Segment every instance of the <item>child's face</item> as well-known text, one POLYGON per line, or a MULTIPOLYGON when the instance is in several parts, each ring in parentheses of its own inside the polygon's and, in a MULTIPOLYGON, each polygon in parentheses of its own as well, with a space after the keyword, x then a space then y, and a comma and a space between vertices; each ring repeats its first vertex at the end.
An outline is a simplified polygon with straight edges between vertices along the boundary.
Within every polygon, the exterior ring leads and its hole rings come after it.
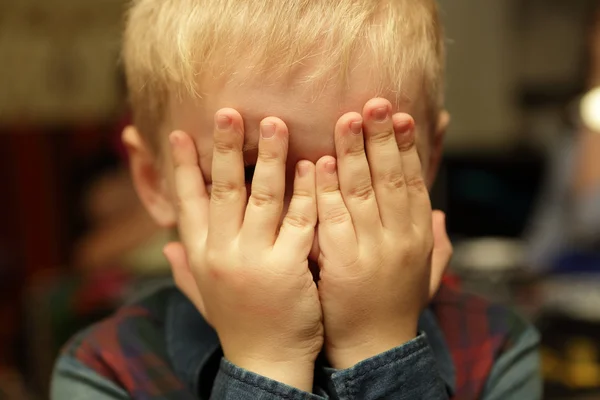
MULTIPOLYGON (((210 190, 214 120, 215 113, 222 108, 235 108, 244 119, 245 133, 245 162, 250 167, 256 162, 260 122, 267 117, 278 117, 285 122, 290 133, 290 141, 287 165, 288 173, 286 207, 290 198, 295 165, 301 160, 308 160, 314 163, 325 155, 335 156, 333 133, 336 122, 343 114, 353 111, 361 113, 366 102, 375 97, 385 97, 377 93, 373 84, 366 77, 369 73, 363 73, 357 68, 352 73, 349 88, 341 96, 333 85, 326 88, 308 89, 306 85, 293 88, 268 83, 256 84, 249 81, 242 84, 238 81, 216 82, 203 85, 203 99, 198 101, 188 98, 171 105, 169 130, 183 130, 193 137, 198 149, 200 166, 208 189, 210 190)), ((412 115, 416 122, 418 148, 422 161, 425 178, 429 186, 433 183, 441 150, 441 142, 447 117, 433 122, 427 120, 425 97, 418 90, 421 85, 405 86, 406 99, 393 112, 404 112, 412 115), (438 133, 430 136, 432 130, 438 133)), ((163 184, 152 184, 141 182, 136 176, 136 162, 132 162, 134 177, 143 201, 161 225, 175 224, 174 206, 165 214, 173 198, 172 166, 169 158, 168 142, 164 136, 163 152, 168 158, 162 169, 163 184), (162 191, 151 196, 143 194, 149 190, 139 186, 154 186, 154 190, 162 191), (162 207, 149 204, 149 196, 155 201, 161 198, 162 207), (162 216, 157 216, 157 208, 161 209, 162 216)), ((385 96, 394 105, 394 94, 385 96)))

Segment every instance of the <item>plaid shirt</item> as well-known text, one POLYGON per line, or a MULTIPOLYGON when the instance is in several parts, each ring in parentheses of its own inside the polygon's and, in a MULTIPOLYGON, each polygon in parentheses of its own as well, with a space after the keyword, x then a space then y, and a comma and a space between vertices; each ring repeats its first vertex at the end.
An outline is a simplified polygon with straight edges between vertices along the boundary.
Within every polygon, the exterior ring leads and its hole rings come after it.
POLYGON ((193 305, 175 288, 165 289, 136 304, 122 308, 113 316, 75 337, 66 347, 55 368, 53 399, 72 398, 77 385, 88 395, 86 398, 121 399, 208 399, 212 393, 213 398, 418 398, 480 399, 536 399, 541 397, 541 380, 538 372, 537 333, 520 318, 504 307, 494 305, 444 285, 429 308, 424 312, 418 328, 424 333, 412 342, 362 363, 356 367, 360 370, 341 372, 328 368, 323 357, 317 362, 314 395, 284 388, 224 361, 217 336, 194 308, 193 305), (340 394, 338 381, 366 375, 371 377, 365 382, 352 382, 355 393, 340 394), (88 397, 93 387, 104 387, 103 393, 110 392, 115 395, 88 397), (247 393, 258 386, 266 391, 243 397, 239 393, 247 393), (413 390, 406 396, 396 395, 394 390, 413 390), (238 390, 238 395, 228 396, 225 393, 238 390), (421 355, 415 362, 416 353, 421 355))

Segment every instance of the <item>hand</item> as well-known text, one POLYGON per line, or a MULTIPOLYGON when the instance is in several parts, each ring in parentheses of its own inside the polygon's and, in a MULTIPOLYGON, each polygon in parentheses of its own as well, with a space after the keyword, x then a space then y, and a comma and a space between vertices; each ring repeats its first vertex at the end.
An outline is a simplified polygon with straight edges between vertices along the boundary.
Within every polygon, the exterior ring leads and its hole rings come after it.
POLYGON ((212 191, 209 198, 199 167, 197 152, 191 138, 182 132, 175 132, 170 136, 175 170, 175 182, 179 208, 179 228, 183 245, 175 244, 166 247, 165 253, 172 266, 177 283, 192 300, 218 334, 226 358, 238 366, 306 391, 311 391, 315 360, 323 345, 322 315, 317 289, 308 266, 307 257, 312 245, 317 218, 315 184, 315 165, 307 161, 298 163, 293 196, 288 212, 280 227, 285 188, 285 169, 288 146, 288 129, 280 119, 268 118, 262 122, 258 157, 250 199, 247 198, 244 176, 243 149, 244 137, 242 117, 234 110, 224 109, 216 114, 212 176, 212 191))
POLYGON ((391 104, 385 99, 373 99, 366 104, 362 114, 350 113, 340 118, 335 129, 335 142, 337 159, 326 156, 317 162, 317 197, 319 221, 318 229, 320 278, 319 291, 323 310, 326 336, 325 347, 329 360, 335 368, 345 369, 360 361, 399 346, 415 338, 420 314, 437 288, 451 253, 451 246, 443 228, 443 216, 436 214, 437 235, 439 246, 433 259, 432 213, 428 191, 422 175, 421 166, 415 143, 414 121, 410 115, 404 114, 391 115, 391 104))

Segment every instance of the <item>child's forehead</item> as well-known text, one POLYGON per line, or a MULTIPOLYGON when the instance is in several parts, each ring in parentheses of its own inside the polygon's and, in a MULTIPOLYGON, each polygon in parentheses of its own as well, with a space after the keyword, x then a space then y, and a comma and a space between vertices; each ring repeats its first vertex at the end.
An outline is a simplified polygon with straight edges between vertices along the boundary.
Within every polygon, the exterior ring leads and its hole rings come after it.
POLYGON ((395 112, 408 112, 418 121, 424 117, 423 96, 419 96, 417 91, 407 85, 405 91, 406 95, 400 97, 400 102, 394 93, 382 93, 367 79, 356 78, 348 88, 342 91, 334 85, 322 88, 316 88, 301 84, 295 87, 282 85, 249 83, 239 84, 234 82, 218 85, 204 85, 203 98, 198 101, 188 98, 172 108, 172 116, 173 128, 183 130, 191 134, 196 141, 201 156, 209 156, 212 151, 213 122, 215 113, 221 108, 235 108, 244 118, 246 148, 253 150, 258 143, 260 122, 267 117, 278 117, 286 123, 290 133, 290 156, 295 159, 305 159, 315 162, 324 155, 334 155, 333 133, 336 122, 344 114, 350 112, 362 113, 362 109, 368 100, 375 97, 386 97, 392 104, 395 112))

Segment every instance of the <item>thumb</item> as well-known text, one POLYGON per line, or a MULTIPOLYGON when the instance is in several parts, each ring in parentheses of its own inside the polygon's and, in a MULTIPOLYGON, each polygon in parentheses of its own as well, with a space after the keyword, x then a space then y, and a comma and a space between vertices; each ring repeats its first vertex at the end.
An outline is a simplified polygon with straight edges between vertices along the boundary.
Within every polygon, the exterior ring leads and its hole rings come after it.
POLYGON ((163 253, 169 262, 176 285, 192 302, 207 321, 204 304, 202 297, 194 276, 191 271, 184 246, 178 242, 170 242, 163 249, 163 253))
POLYGON ((432 256, 432 264, 430 286, 430 298, 434 297, 440 287, 443 276, 449 264, 453 252, 453 248, 446 230, 446 216, 444 212, 438 210, 434 210, 432 216, 432 224, 434 240, 434 246, 432 256))

